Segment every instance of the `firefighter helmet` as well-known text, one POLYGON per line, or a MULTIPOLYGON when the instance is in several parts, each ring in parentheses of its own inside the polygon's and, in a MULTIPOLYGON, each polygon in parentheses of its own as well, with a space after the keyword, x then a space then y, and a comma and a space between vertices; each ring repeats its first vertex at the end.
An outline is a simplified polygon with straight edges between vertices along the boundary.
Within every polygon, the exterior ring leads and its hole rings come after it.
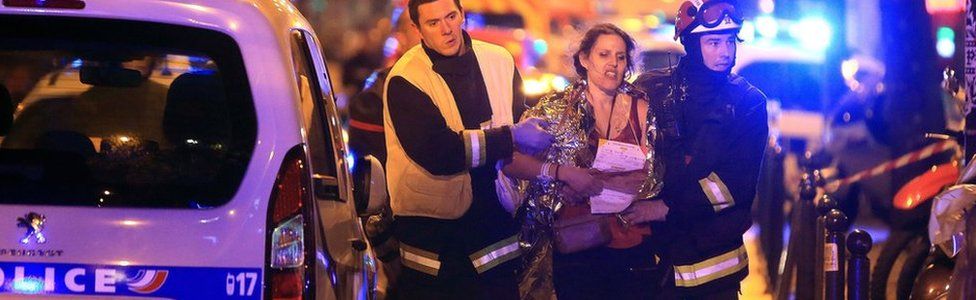
POLYGON ((743 22, 742 16, 730 0, 687 0, 680 7, 676 19, 675 35, 673 39, 677 40, 682 36, 689 34, 740 29, 743 22))

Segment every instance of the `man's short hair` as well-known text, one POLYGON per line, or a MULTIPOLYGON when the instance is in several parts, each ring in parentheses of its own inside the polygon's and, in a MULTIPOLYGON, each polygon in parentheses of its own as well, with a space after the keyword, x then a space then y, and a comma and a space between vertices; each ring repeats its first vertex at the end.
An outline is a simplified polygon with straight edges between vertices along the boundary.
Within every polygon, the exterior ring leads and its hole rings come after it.
MULTIPOLYGON (((409 0, 407 5, 410 16, 410 18, 415 25, 420 25, 419 20, 418 11, 418 7, 421 5, 437 1, 439 0, 409 0)), ((463 8, 462 7, 459 0, 454 0, 455 5, 459 11, 463 8)))

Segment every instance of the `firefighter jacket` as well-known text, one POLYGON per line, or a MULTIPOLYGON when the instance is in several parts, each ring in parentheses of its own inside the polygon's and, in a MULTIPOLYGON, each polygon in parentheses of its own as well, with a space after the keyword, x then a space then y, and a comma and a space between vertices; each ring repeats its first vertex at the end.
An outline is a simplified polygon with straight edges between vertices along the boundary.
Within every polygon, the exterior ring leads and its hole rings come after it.
POLYGON ((670 209, 665 221, 653 224, 654 234, 662 259, 673 267, 673 286, 679 294, 694 296, 738 288, 738 284, 748 273, 748 260, 742 237, 752 223, 750 211, 757 190, 757 183, 768 136, 765 96, 741 77, 732 73, 701 89, 689 88, 688 81, 679 69, 652 71, 641 76, 635 83, 647 92, 663 134, 658 152, 664 164, 664 187, 660 195, 670 209), (706 97, 691 94, 708 89, 706 97))

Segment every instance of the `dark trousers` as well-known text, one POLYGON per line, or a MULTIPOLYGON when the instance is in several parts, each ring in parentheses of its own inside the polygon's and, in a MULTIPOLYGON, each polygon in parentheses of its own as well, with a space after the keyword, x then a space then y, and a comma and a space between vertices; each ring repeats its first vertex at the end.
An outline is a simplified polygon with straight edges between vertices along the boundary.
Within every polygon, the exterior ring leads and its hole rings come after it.
POLYGON ((554 272, 553 280, 556 293, 559 300, 589 299, 655 299, 659 290, 657 277, 653 270, 645 269, 599 270, 602 268, 556 268, 554 272))
POLYGON ((669 300, 735 300, 739 299, 739 288, 733 288, 735 289, 722 290, 700 295, 690 296, 678 295, 674 289, 666 289, 661 295, 660 299, 669 300))
POLYGON ((461 299, 468 300, 519 300, 518 281, 515 276, 496 276, 485 278, 478 278, 467 276, 460 276, 440 277, 432 281, 422 278, 430 276, 404 266, 402 276, 398 282, 397 299, 410 300, 416 299, 445 300, 461 299))
POLYGON ((653 253, 648 248, 650 244, 643 244, 639 246, 627 249, 614 249, 603 247, 572 254, 566 254, 554 253, 553 262, 553 283, 558 300, 591 299, 655 299, 660 290, 661 277, 661 270, 655 265, 653 253))

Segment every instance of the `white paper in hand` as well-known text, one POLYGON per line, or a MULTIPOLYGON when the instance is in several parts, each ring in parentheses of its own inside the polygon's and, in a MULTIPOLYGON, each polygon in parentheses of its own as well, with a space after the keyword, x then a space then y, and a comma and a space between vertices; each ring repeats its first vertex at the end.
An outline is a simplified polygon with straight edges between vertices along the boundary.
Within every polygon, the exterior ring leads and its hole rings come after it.
MULTIPOLYGON (((601 139, 593 165, 593 168, 605 172, 625 172, 643 169, 645 160, 645 154, 638 145, 601 139)), ((634 195, 621 192, 609 189, 604 189, 601 194, 590 198, 591 213, 595 214, 606 213, 618 213, 629 207, 633 201, 634 195)))

